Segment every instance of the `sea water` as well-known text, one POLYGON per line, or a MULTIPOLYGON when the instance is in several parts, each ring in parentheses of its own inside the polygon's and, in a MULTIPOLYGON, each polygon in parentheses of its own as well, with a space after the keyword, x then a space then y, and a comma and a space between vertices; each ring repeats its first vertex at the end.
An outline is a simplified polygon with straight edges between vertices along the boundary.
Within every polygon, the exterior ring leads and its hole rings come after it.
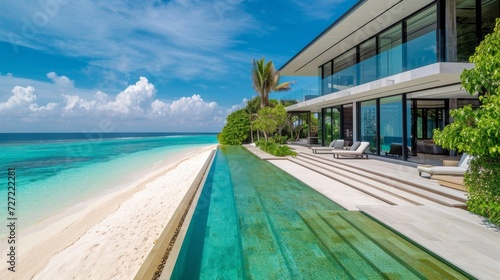
MULTIPOLYGON (((135 133, 84 134, 78 133, 26 133, 24 134, 0 134, 0 217, 8 217, 8 169, 15 169, 15 212, 18 228, 22 229, 30 226, 64 209, 139 179, 145 174, 155 170, 170 156, 193 148, 217 143, 216 134, 135 133)), ((7 236, 6 227, 0 227, 0 238, 7 236)))

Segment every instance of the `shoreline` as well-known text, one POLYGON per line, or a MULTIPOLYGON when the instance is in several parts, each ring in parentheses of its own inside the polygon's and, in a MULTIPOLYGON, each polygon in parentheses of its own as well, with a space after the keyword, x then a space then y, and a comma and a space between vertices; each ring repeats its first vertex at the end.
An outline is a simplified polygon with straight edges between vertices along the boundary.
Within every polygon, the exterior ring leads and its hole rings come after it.
POLYGON ((218 146, 213 144, 182 151, 165 160, 161 167, 149 172, 133 182, 107 191, 97 197, 79 203, 46 219, 18 233, 17 244, 16 273, 8 271, 6 262, 2 262, 0 275, 0 279, 47 279, 57 277, 83 279, 94 276, 105 277, 129 277, 133 278, 161 232, 168 222, 191 183, 199 172, 209 153, 218 146), (117 258, 128 258, 129 265, 127 270, 119 266, 113 274, 105 274, 113 270, 109 265, 118 264, 117 258), (116 256, 117 249, 124 246, 122 256, 116 256), (95 267, 97 263, 101 266, 107 262, 102 271, 95 267), (139 241, 132 235, 142 235, 139 241), (115 248, 107 248, 110 244, 114 244, 115 248), (136 247, 130 248, 134 253, 127 250, 131 245, 136 247), (128 228, 135 223, 135 228, 128 228))

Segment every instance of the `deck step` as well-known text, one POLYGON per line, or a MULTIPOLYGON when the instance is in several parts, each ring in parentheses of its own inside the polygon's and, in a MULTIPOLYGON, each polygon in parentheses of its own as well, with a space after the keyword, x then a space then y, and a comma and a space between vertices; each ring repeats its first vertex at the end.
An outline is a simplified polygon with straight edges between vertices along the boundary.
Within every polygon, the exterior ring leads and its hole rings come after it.
MULTIPOLYGON (((354 165, 352 162, 344 161, 342 163, 319 156, 305 153, 300 153, 299 156, 305 157, 317 161, 351 172, 370 176, 374 176, 374 180, 379 180, 390 185, 398 186, 398 184, 402 184, 414 187, 418 189, 425 190, 429 192, 433 192, 445 197, 448 197, 463 202, 467 201, 466 193, 463 191, 441 187, 435 181, 422 178, 415 173, 415 175, 408 174, 408 172, 404 172, 405 176, 394 176, 394 173, 398 171, 394 169, 394 163, 387 167, 385 162, 381 161, 374 161, 378 164, 376 170, 367 167, 365 161, 354 165)), ((409 168, 405 166, 399 166, 402 168, 409 168)))
MULTIPOLYGON (((421 188, 399 182, 395 182, 386 178, 373 173, 368 173, 362 170, 355 170, 358 168, 347 167, 337 163, 329 162, 328 160, 316 158, 317 159, 312 159, 309 157, 299 156, 296 158, 291 160, 296 163, 336 180, 340 175, 345 177, 344 173, 349 172, 349 177, 350 179, 377 189, 390 194, 400 199, 407 200, 416 205, 427 204, 430 202, 436 203, 450 207, 466 208, 465 198, 459 196, 451 197, 448 195, 436 192, 432 192, 421 188)), ((404 205, 406 204, 395 203, 399 205, 404 205)), ((376 194, 378 199, 378 194, 376 194)))
POLYGON ((309 162, 305 162, 299 159, 289 159, 294 163, 314 171, 325 176, 335 180, 369 195, 374 197, 391 205, 420 205, 413 201, 407 199, 400 196, 394 195, 387 191, 371 187, 367 184, 354 180, 350 177, 340 174, 334 173, 330 171, 316 166, 312 167, 309 162))

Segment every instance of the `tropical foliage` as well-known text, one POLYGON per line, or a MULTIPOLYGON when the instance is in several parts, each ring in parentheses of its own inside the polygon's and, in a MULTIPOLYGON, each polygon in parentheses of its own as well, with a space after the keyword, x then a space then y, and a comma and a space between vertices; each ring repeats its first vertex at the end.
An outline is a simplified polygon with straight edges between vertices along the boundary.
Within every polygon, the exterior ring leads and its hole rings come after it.
POLYGON ((498 19, 494 33, 487 36, 476 49, 476 53, 470 58, 470 62, 475 63, 474 68, 463 72, 461 76, 462 86, 471 94, 478 94, 482 105, 476 110, 469 106, 450 111, 453 122, 442 130, 434 132, 434 138, 436 143, 448 149, 453 149, 470 154, 472 157, 469 169, 466 173, 464 182, 468 188, 469 197, 468 204, 469 210, 489 218, 493 222, 500 225, 500 171, 500 115, 500 22, 498 19))
POLYGON ((276 143, 272 140, 268 141, 260 140, 256 142, 255 141, 256 147, 257 146, 262 150, 276 156, 295 156, 298 154, 297 153, 291 150, 288 146, 277 143, 276 143))
POLYGON ((288 82, 280 83, 280 73, 276 70, 272 61, 266 62, 264 57, 259 60, 252 60, 252 85, 254 89, 260 97, 261 103, 261 109, 269 105, 269 94, 273 91, 278 92, 283 91, 287 91, 291 89, 290 85, 295 82, 288 82))
POLYGON ((222 131, 218 136, 219 142, 224 145, 241 145, 249 137, 250 127, 250 117, 244 109, 241 109, 230 114, 227 118, 227 122, 222 131))
MULTIPOLYGON (((263 150, 277 156, 296 155, 288 146, 284 145, 288 139, 297 140, 301 136, 305 136, 307 114, 296 115, 287 113, 284 105, 276 100, 269 99, 269 93, 275 91, 283 91, 290 90, 290 85, 295 82, 280 83, 280 73, 276 71, 272 61, 267 62, 263 58, 259 60, 253 60, 252 65, 252 75, 253 87, 259 95, 246 102, 246 107, 229 115, 227 119, 227 123, 218 137, 220 143, 230 145, 239 145, 248 141, 254 143, 255 137, 255 132, 257 132, 257 138, 256 145, 263 150), (260 140, 260 132, 265 138, 260 140)), ((315 125, 317 126, 317 119, 312 119, 316 121, 315 125)))

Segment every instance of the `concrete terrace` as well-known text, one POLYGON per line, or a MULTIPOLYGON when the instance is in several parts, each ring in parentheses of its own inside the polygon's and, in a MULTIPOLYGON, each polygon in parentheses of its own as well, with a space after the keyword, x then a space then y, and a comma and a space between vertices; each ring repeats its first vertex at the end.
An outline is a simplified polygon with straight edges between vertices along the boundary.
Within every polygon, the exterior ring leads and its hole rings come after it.
POLYGON ((378 160, 374 157, 367 159, 333 159, 332 154, 312 154, 310 148, 298 145, 289 145, 298 153, 298 157, 275 157, 263 152, 251 145, 243 145, 250 151, 262 159, 270 162, 311 187, 348 210, 362 212, 403 235, 447 261, 479 279, 497 279, 500 274, 500 229, 491 225, 483 218, 465 210, 467 197, 465 192, 441 186, 436 181, 420 177, 415 167, 378 160))

